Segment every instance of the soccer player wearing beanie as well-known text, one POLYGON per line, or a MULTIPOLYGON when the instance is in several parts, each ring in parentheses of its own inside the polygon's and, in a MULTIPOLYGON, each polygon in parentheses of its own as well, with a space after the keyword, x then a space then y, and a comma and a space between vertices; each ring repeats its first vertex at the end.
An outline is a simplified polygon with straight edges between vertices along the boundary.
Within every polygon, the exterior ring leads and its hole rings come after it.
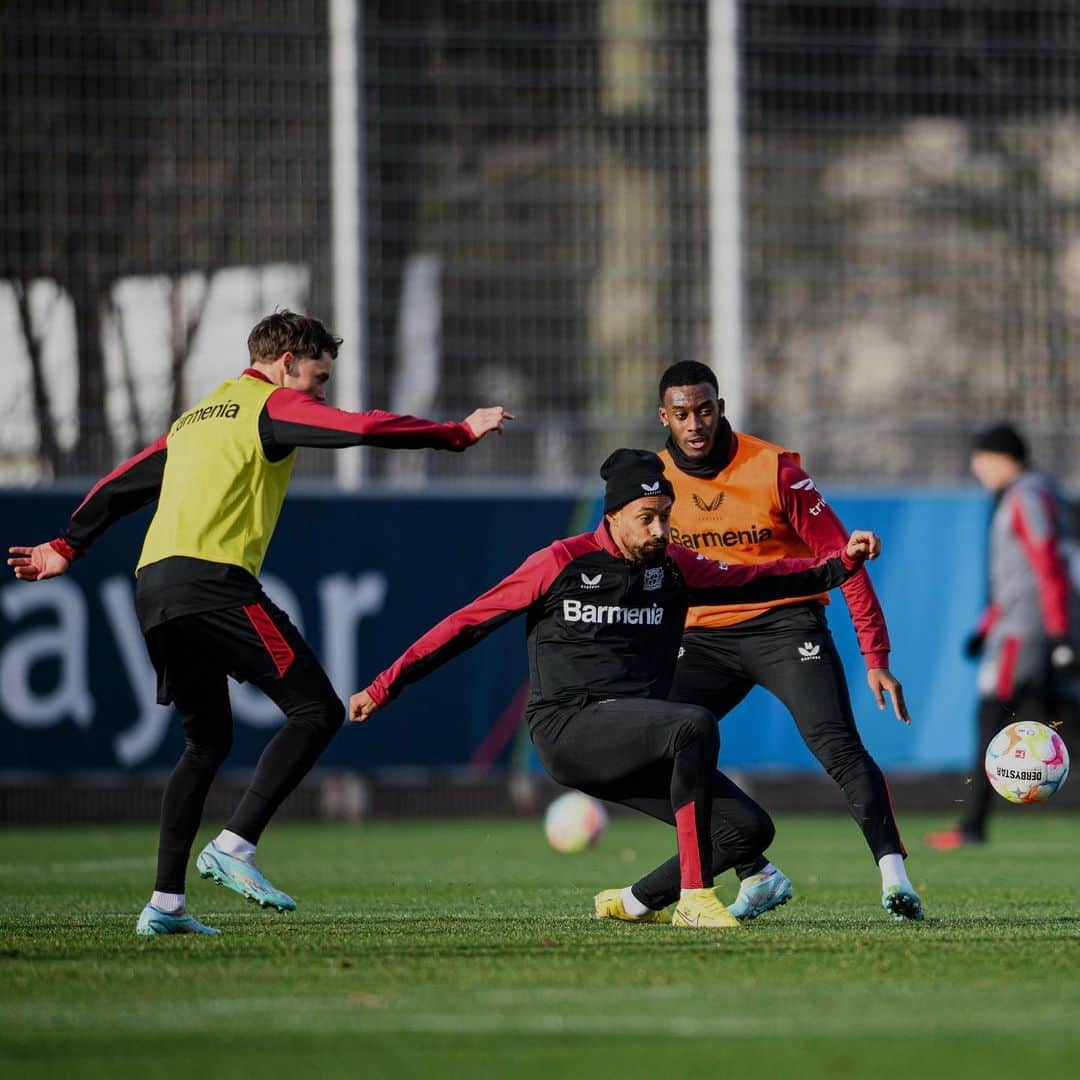
POLYGON ((310 770, 343 722, 345 710, 315 655, 285 613, 264 592, 257 578, 278 518, 299 446, 334 448, 361 445, 462 451, 512 417, 501 407, 479 408, 461 423, 441 423, 378 411, 348 413, 325 404, 326 386, 341 341, 312 317, 281 311, 264 318, 248 335, 250 366, 178 417, 164 436, 122 464, 92 488, 59 538, 33 547, 11 547, 8 563, 20 580, 41 581, 64 573, 113 522, 157 499, 137 568, 136 611, 158 679, 158 702, 177 706, 187 745, 166 786, 161 811, 156 885, 135 926, 140 935, 219 932, 200 923, 186 911, 186 866, 211 782, 229 751, 233 735, 227 676, 254 684, 281 708, 286 718, 261 755, 251 783, 224 830, 197 857, 199 873, 264 906, 291 911, 296 902, 269 882, 254 861, 257 843, 275 811, 310 770))
MULTIPOLYGON (((906 857, 883 773, 862 744, 855 722, 842 665, 823 612, 829 597, 820 592, 696 608, 690 611, 671 696, 674 701, 703 706, 722 719, 758 684, 776 696, 790 709, 803 740, 842 790, 880 870, 883 906, 898 920, 923 918, 922 904, 903 866, 906 857)), ((677 493, 671 537, 709 558, 751 567, 766 560, 822 554, 843 544, 848 533, 794 453, 729 427, 715 375, 706 365, 682 361, 666 369, 659 384, 659 418, 670 434, 661 458, 677 493)), ((866 572, 846 581, 843 590, 866 664, 868 683, 881 709, 889 694, 897 719, 910 723, 901 685, 888 668, 890 645, 883 613, 866 572)), ((793 894, 790 880, 766 859, 763 850, 735 867, 742 884, 731 911, 739 918, 752 918, 784 902, 793 894)))
POLYGON ((620 448, 605 461, 600 474, 605 481, 604 518, 594 532, 559 540, 536 552, 491 590, 442 620, 350 700, 350 719, 363 722, 403 690, 517 615, 525 615, 531 687, 525 718, 541 762, 557 782, 653 816, 676 828, 678 854, 628 889, 603 891, 594 898, 597 917, 658 922, 665 907, 676 902, 673 925, 694 929, 738 925, 712 889, 713 876, 768 846, 774 831, 768 815, 716 769, 719 741, 715 716, 705 708, 667 701, 688 606, 761 601, 831 588, 842 583, 880 549, 873 533, 854 533, 844 548, 826 558, 785 560, 751 566, 724 566, 668 541, 674 491, 655 453, 620 448))

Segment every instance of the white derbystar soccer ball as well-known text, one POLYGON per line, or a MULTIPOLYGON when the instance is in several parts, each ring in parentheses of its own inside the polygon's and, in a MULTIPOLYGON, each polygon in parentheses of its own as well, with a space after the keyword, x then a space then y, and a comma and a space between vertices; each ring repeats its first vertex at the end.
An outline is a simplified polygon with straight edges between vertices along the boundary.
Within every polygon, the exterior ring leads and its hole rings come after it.
POLYGON ((1054 730, 1038 722, 1022 721, 1009 724, 993 738, 987 748, 985 759, 986 774, 995 791, 1009 802, 1022 803, 1044 802, 1051 798, 1064 783, 1069 771, 1069 756, 1063 740, 1054 730))
POLYGON ((545 813, 544 826, 546 836, 552 847, 561 852, 578 852, 595 843, 603 833, 607 823, 607 814, 602 804, 586 795, 576 792, 570 792, 562 795, 552 802, 545 813))

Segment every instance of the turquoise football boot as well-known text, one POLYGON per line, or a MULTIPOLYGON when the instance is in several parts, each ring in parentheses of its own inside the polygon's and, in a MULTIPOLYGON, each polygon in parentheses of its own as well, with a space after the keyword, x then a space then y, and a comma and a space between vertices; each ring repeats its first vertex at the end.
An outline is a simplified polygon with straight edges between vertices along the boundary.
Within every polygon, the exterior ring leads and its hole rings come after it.
POLYGON ((918 895, 910 884, 895 884, 888 887, 885 891, 882 898, 882 905, 893 917, 897 922, 908 921, 922 921, 924 917, 923 907, 918 895))
POLYGON ((731 914, 740 921, 755 918, 768 911, 787 903, 793 896, 792 881, 781 871, 777 869, 768 874, 755 874, 742 881, 737 898, 729 907, 731 914))
POLYGON ((142 936, 152 936, 176 934, 197 934, 214 936, 222 934, 220 930, 202 924, 189 914, 167 914, 148 903, 141 912, 136 927, 136 934, 142 936))
POLYGON ((249 861, 227 854, 212 841, 200 853, 196 860, 196 867, 201 877, 211 879, 265 908, 272 907, 281 912, 295 910, 297 904, 289 895, 274 887, 253 861, 249 861))

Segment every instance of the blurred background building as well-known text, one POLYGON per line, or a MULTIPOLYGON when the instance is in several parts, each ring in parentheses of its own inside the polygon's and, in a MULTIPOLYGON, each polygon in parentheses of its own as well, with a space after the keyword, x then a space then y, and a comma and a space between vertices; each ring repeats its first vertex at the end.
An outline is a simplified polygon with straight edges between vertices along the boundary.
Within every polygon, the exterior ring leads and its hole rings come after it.
MULTIPOLYGON (((725 387, 746 427, 802 450, 812 470, 833 480, 880 485, 960 480, 971 430, 1005 413, 1027 426, 1039 456, 1074 472, 1080 369, 1073 358, 1080 318, 1080 8, 1065 0, 511 0, 264 1, 260 2, 11 0, 0 11, 0 229, 0 323, 10 344, 7 385, 0 395, 0 478, 11 484, 96 474, 159 433, 183 405, 242 362, 244 332, 267 308, 289 304, 335 319, 334 80, 354 78, 357 95, 358 301, 358 362, 339 389, 345 401, 456 417, 480 401, 507 401, 521 416, 504 443, 461 460, 398 464, 399 481, 467 475, 559 486, 592 479, 596 457, 616 442, 656 443, 651 417, 657 373, 674 358, 710 358, 730 335, 713 321, 738 319, 745 386, 725 387), (742 280, 735 303, 718 308, 709 265, 719 235, 742 280), (341 6, 355 8, 357 48, 343 71, 330 29, 341 6), (730 111, 737 139, 710 144, 710 100, 730 111), (726 167, 738 189, 716 185, 726 167)), ((334 462, 309 454, 307 474, 330 476, 334 462)), ((392 466, 376 459, 364 466, 370 481, 392 466)))
MULTIPOLYGON (((244 366, 246 333, 268 310, 288 306, 322 316, 347 337, 334 380, 338 403, 459 419, 480 403, 506 403, 518 416, 509 433, 465 455, 302 452, 299 476, 312 495, 289 503, 268 566, 268 586, 310 634, 344 695, 440 615, 471 597, 550 537, 589 524, 598 461, 617 444, 659 445, 655 383, 674 359, 711 360, 738 425, 799 450, 829 489, 848 488, 847 520, 882 530, 898 555, 874 569, 919 727, 909 735, 874 725, 874 754, 894 769, 965 768, 972 748, 961 735, 972 681, 958 648, 981 599, 984 505, 966 483, 967 445, 974 430, 1008 415, 1030 434, 1036 458, 1080 484, 1080 64, 1080 6, 1069 0, 599 0, 10 0, 0 7, 0 332, 7 345, 0 397, 0 505, 8 543, 36 542, 62 524, 74 493, 160 434, 183 407, 244 366), (303 573, 287 556, 305 550, 303 573)), ((174 757, 180 734, 158 706, 130 610, 130 574, 143 521, 134 520, 56 587, 0 587, 0 773, 160 769, 174 757)), ((401 721, 337 740, 327 761, 348 768, 504 764, 520 712, 524 656, 517 630, 497 637, 400 704, 401 721)), ((725 725, 725 759, 750 768, 813 769, 784 712, 750 698, 756 726, 725 725)), ((235 700, 238 764, 247 764, 276 715, 242 687, 235 700)), ((844 616, 832 626, 856 671, 859 661, 844 616)))

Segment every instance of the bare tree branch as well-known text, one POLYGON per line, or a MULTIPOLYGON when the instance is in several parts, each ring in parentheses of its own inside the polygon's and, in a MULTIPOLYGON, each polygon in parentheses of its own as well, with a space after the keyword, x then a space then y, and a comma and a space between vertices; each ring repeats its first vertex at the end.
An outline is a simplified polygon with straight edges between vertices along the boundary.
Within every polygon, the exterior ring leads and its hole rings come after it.
POLYGON ((171 361, 170 368, 171 390, 170 419, 179 415, 183 408, 183 375, 192 345, 205 313, 210 293, 210 281, 208 276, 206 284, 198 303, 191 312, 185 315, 180 286, 180 278, 174 275, 171 279, 170 307, 171 313, 171 361))
MULTIPOLYGON (((60 463, 61 453, 52 418, 48 386, 42 364, 42 340, 35 331, 29 301, 29 286, 24 280, 14 280, 13 286, 20 325, 26 344, 31 366, 34 413, 39 433, 39 455, 54 477, 57 473, 60 463)), ((48 325, 51 320, 47 316, 43 325, 48 325)))
POLYGON ((136 447, 140 447, 150 441, 138 401, 135 372, 125 331, 123 313, 122 309, 110 291, 108 302, 108 312, 114 322, 120 358, 120 362, 123 384, 128 398, 130 419, 134 430, 136 447))

